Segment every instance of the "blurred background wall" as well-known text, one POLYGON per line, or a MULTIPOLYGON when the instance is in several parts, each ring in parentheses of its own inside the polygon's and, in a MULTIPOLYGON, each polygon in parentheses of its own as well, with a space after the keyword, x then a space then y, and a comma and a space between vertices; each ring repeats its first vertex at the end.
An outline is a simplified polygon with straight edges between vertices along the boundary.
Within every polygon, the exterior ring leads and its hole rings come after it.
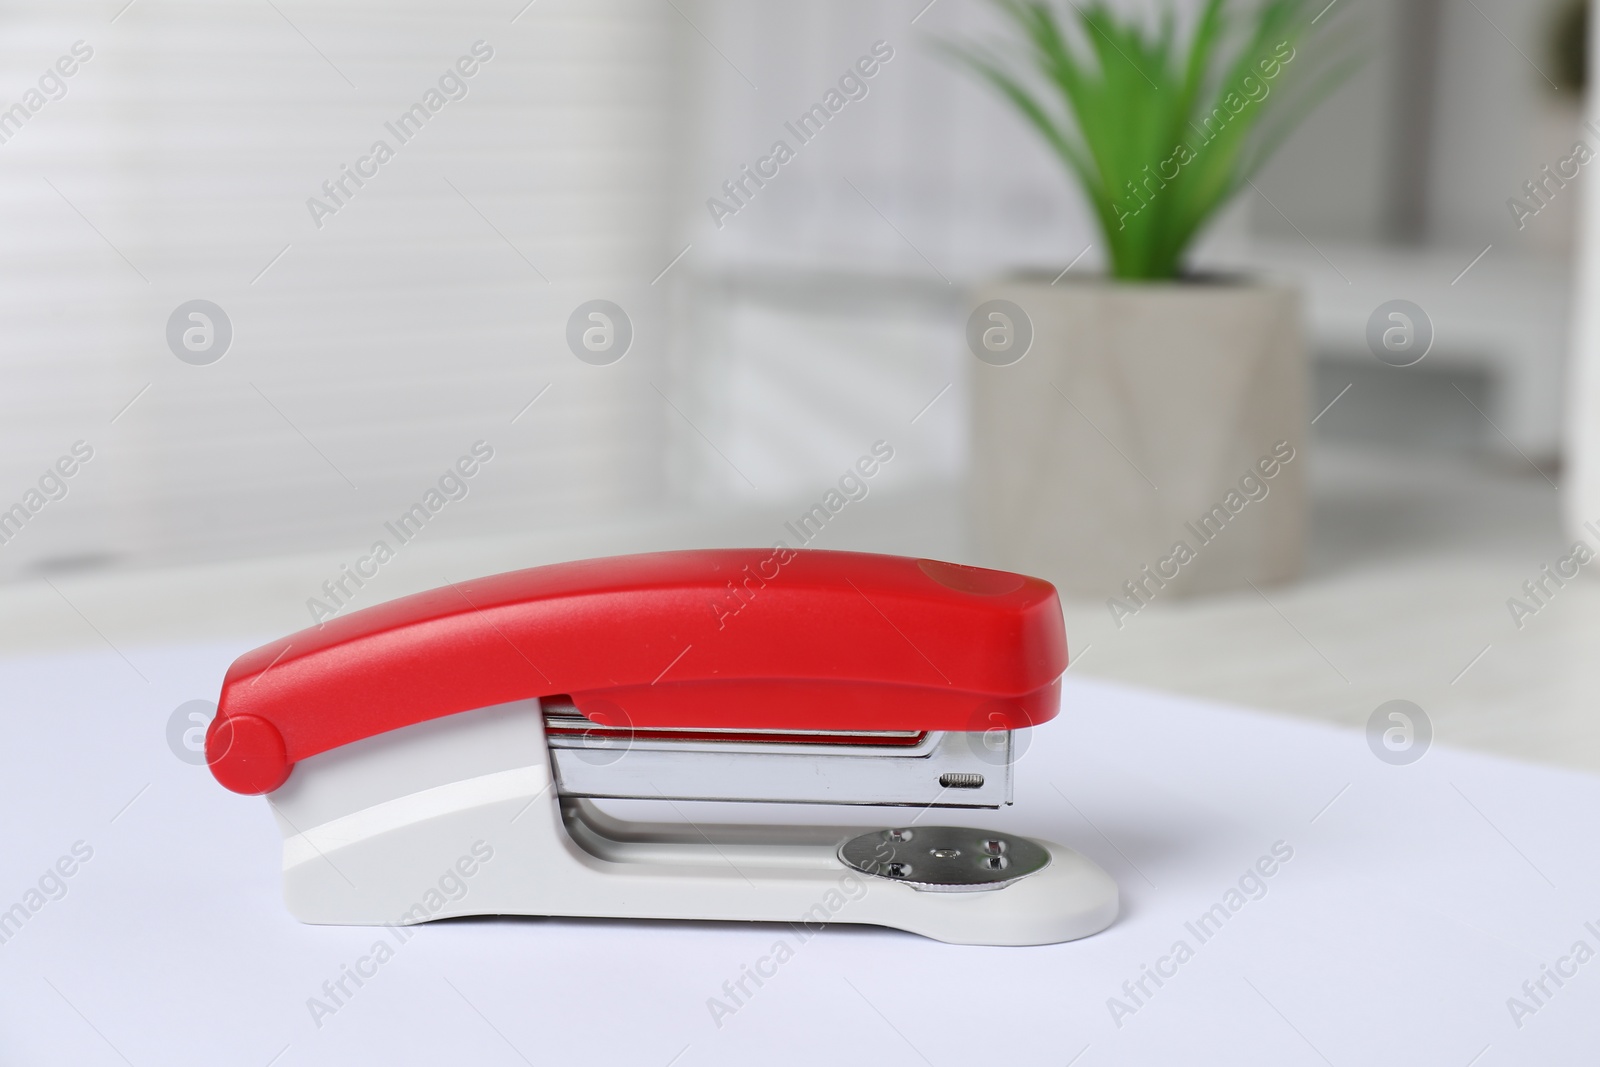
POLYGON ((77 40, 94 49, 65 91, 0 147, 0 188, 5 214, 0 482, 15 497, 78 438, 96 451, 69 491, 0 551, 0 574, 182 562, 367 544, 380 517, 397 515, 478 439, 496 452, 469 500, 440 518, 440 535, 539 528, 658 506, 665 492, 659 462, 668 427, 649 381, 665 364, 669 291, 649 282, 673 256, 673 204, 688 116, 676 13, 662 4, 549 4, 511 23, 515 9, 195 3, 12 9, 0 33, 7 92, 15 98, 77 40), (630 360, 602 376, 572 358, 560 341, 570 308, 600 292, 627 304, 638 328, 630 360), (164 334, 169 313, 195 297, 215 301, 232 321, 233 343, 221 361, 199 368, 173 359, 164 334), (474 48, 490 55, 440 93, 446 103, 405 143, 388 128, 474 48), (312 212, 308 199, 337 204, 323 189, 383 139, 395 152, 330 215, 312 212))
MULTIPOLYGON (((93 50, 64 91, 0 145, 5 390, 0 396, 0 481, 16 497, 79 438, 96 454, 70 492, 0 551, 0 577, 361 546, 379 517, 400 511, 477 439, 496 449, 470 501, 441 518, 439 536, 522 534, 689 508, 697 515, 798 505, 876 437, 906 440, 890 489, 959 484, 964 459, 962 324, 965 287, 1010 268, 1096 270, 1104 261, 1083 206, 1029 130, 936 52, 935 38, 984 31, 990 16, 979 4, 622 0, 450 5, 148 3, 11 8, 0 41, 10 100, 80 40, 93 50), (868 89, 720 227, 704 205, 879 40, 892 50, 868 89), (413 103, 480 39, 494 57, 336 213, 316 220, 306 205, 413 103), (620 302, 634 322, 634 348, 610 368, 579 364, 561 342, 570 309, 597 296, 620 302), (203 369, 178 363, 164 345, 167 315, 195 297, 221 305, 235 332, 227 357, 203 369)), ((1318 399, 1375 371, 1360 344, 1363 318, 1381 299, 1404 294, 1434 316, 1440 341, 1427 369, 1453 373, 1394 398, 1440 423, 1442 436, 1387 417, 1327 425, 1367 439, 1376 431, 1555 459, 1576 195, 1561 196, 1519 233, 1504 202, 1573 140, 1579 109, 1549 58, 1556 3, 1341 0, 1336 14, 1362 43, 1366 66, 1315 113, 1207 240, 1199 262, 1285 272, 1306 284, 1320 370, 1318 399), (1453 397, 1463 387, 1497 423, 1498 433, 1453 397)))
MULTIPOLYGON (((1094 274, 1106 260, 1077 191, 1015 114, 939 53, 938 39, 991 33, 993 12, 973 0, 518 0, 447 5, 115 0, 0 11, 0 105, 22 101, 61 57, 91 49, 24 120, 0 121, 0 509, 12 505, 81 440, 94 456, 0 548, 10 647, 75 637, 121 643, 228 625, 266 636, 309 623, 307 603, 480 442, 494 454, 350 607, 497 569, 594 554, 707 544, 771 543, 877 440, 896 458, 814 544, 972 559, 966 323, 973 286, 1014 270, 1094 274), (576 358, 566 339, 574 309, 600 298, 624 308, 634 336, 624 359, 600 366, 576 358), (174 311, 198 298, 222 308, 233 334, 224 357, 201 367, 176 359, 166 336, 174 311), (803 144, 788 129, 864 56, 877 56, 863 93, 803 144), (782 137, 797 149, 761 187, 741 177, 782 137), (433 91, 439 106, 404 141, 388 128, 433 91), (358 185, 343 177, 383 138, 394 152, 358 185)), ((1196 267, 1282 276, 1303 288, 1313 360, 1311 541, 1299 632, 1247 594, 1182 608, 1127 638, 1097 602, 1068 606, 1076 644, 1112 673, 1179 684, 1203 693, 1326 714, 1363 714, 1396 689, 1385 634, 1437 626, 1440 686, 1505 627, 1505 595, 1561 545, 1558 500, 1579 180, 1519 224, 1507 204, 1583 136, 1566 0, 1336 0, 1323 15, 1356 45, 1364 64, 1317 109, 1201 241, 1196 267), (1416 301, 1434 321, 1435 348, 1403 377, 1374 360, 1363 338, 1373 308, 1396 297, 1416 301), (1269 692, 1246 656, 1199 653, 1205 633, 1226 631, 1235 654, 1248 604, 1285 658, 1269 692), (1387 594, 1414 613, 1375 626, 1368 605, 1387 594), (1370 689, 1349 686, 1360 660, 1371 660, 1370 689)))

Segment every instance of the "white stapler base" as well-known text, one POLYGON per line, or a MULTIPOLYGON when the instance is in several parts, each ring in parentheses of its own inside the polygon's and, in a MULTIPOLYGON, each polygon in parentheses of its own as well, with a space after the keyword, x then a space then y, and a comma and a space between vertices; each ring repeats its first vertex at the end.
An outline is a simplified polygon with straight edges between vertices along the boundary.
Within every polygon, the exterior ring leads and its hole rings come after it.
POLYGON ((902 929, 954 944, 1043 945, 1084 937, 1108 927, 1119 911, 1116 883, 1096 865, 1066 846, 1040 841, 1052 856, 1047 867, 1001 888, 972 892, 931 892, 847 867, 838 857, 838 846, 864 828, 796 826, 706 826, 630 823, 611 818, 586 801, 560 800, 554 788, 536 700, 455 716, 450 733, 427 722, 302 761, 272 800, 284 837, 285 898, 295 917, 312 924, 401 925, 455 916, 510 915, 870 924, 902 929))

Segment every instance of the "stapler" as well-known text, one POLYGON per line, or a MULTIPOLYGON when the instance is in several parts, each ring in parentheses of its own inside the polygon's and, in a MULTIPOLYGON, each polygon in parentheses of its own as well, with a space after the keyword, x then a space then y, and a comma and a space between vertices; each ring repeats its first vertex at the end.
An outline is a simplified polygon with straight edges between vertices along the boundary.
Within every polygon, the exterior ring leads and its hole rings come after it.
POLYGON ((1011 803, 1019 733, 1056 716, 1068 653, 1057 591, 1041 579, 931 560, 776 548, 653 553, 558 564, 457 583, 337 617, 242 655, 228 670, 205 744, 210 772, 230 791, 266 795, 282 836, 285 901, 304 923, 400 926, 462 914, 856 923, 898 928, 956 944, 1023 945, 1067 941, 1103 930, 1118 914, 1116 883, 1091 861, 1062 845, 994 830, 923 824, 929 808, 996 809, 1011 803), (859 826, 713 824, 704 813, 704 801, 896 807, 898 822, 859 826), (638 821, 615 809, 641 799, 667 803, 676 819, 638 821))

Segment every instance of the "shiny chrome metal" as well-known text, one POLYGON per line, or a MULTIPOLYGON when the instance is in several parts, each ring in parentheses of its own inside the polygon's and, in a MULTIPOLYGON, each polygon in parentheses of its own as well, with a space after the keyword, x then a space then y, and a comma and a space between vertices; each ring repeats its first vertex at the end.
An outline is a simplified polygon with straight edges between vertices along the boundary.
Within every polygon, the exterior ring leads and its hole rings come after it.
POLYGON ((809 732, 798 738, 795 731, 773 732, 783 740, 756 740, 757 731, 631 730, 598 725, 555 704, 546 715, 546 734, 560 795, 569 798, 650 799, 994 808, 1011 803, 1010 736, 997 759, 995 732, 809 732))
POLYGON ((985 775, 981 773, 967 772, 946 772, 940 776, 940 785, 946 788, 955 789, 973 789, 982 788, 985 783, 985 775))
POLYGON ((1000 836, 989 831, 945 826, 916 827, 877 831, 853 837, 839 847, 839 858, 847 865, 863 873, 905 883, 917 889, 932 892, 970 892, 1000 889, 1047 867, 1051 859, 1048 851, 1028 838, 1000 836))

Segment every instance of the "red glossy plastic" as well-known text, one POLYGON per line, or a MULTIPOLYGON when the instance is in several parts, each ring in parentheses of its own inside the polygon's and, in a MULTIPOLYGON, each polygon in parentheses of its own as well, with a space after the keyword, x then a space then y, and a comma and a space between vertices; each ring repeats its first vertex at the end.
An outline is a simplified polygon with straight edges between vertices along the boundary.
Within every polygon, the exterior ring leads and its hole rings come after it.
POLYGON ((1067 653, 1060 602, 1050 583, 1010 573, 893 556, 780 549, 727 549, 646 554, 558 564, 454 584, 335 618, 242 655, 229 669, 205 747, 217 781, 239 793, 263 793, 282 785, 296 761, 360 739, 437 717, 527 698, 567 694, 586 717, 605 726, 829 730, 1012 730, 1054 717, 1067 653))

